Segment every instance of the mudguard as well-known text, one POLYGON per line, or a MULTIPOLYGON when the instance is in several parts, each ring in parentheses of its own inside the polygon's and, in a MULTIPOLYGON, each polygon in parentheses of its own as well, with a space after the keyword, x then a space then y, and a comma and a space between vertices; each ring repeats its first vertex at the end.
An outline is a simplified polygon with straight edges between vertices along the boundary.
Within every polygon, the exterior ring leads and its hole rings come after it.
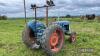
POLYGON ((27 26, 31 29, 33 30, 31 31, 34 31, 37 38, 41 38, 46 27, 42 22, 31 20, 33 21, 29 21, 27 24, 27 26))

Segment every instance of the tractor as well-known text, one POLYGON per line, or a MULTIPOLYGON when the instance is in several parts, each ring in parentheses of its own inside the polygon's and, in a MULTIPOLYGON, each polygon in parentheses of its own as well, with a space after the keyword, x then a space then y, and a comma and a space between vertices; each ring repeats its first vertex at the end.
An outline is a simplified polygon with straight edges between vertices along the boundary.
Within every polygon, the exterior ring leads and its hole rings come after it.
POLYGON ((35 19, 34 19, 31 21, 27 22, 26 26, 23 32, 22 33, 22 39, 24 44, 30 48, 35 49, 42 48, 47 54, 52 56, 53 55, 56 53, 60 52, 64 45, 65 39, 65 35, 69 35, 69 40, 72 44, 73 43, 76 41, 76 33, 75 32, 71 32, 70 27, 70 22, 68 21, 57 21, 53 22, 50 24, 48 24, 48 7, 55 6, 54 2, 51 0, 50 1, 46 1, 47 5, 41 6, 39 6, 35 5, 37 4, 31 5, 31 10, 32 8, 34 12, 35 10, 35 19), (36 9, 38 8, 46 8, 46 24, 42 22, 38 21, 36 16, 38 15, 36 14, 37 10, 36 9))

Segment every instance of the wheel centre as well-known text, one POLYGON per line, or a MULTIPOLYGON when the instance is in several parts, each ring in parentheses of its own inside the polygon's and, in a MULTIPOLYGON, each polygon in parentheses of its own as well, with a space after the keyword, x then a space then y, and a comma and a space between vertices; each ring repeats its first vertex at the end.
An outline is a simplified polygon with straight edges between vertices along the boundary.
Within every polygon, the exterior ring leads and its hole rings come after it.
POLYGON ((50 43, 52 46, 56 46, 58 43, 58 37, 57 33, 53 33, 53 35, 51 37, 50 43))

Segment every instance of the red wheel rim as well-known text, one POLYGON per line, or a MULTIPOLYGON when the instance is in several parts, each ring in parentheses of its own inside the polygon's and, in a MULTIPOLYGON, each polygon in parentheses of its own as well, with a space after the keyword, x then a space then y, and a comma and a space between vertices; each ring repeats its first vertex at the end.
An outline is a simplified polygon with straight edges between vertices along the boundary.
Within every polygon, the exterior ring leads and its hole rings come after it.
POLYGON ((53 46, 57 45, 58 41, 58 36, 56 32, 54 32, 51 37, 50 40, 50 45, 53 46))
POLYGON ((64 35, 63 37, 63 32, 59 29, 58 29, 52 33, 50 39, 50 47, 53 52, 59 52, 62 47, 64 39, 63 40, 64 35))

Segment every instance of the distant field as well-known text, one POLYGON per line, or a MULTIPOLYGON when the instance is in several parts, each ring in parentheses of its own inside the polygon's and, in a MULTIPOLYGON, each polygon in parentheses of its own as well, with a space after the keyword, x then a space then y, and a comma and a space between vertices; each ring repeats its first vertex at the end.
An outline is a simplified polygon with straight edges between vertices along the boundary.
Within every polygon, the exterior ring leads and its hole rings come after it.
MULTIPOLYGON (((77 33, 77 42, 73 44, 69 43, 66 38, 66 40, 65 41, 65 45, 63 50, 62 48, 62 51, 56 55, 54 56, 76 56, 74 55, 79 56, 100 56, 100 23, 98 23, 98 22, 94 20, 95 21, 85 21, 85 20, 83 21, 77 18, 71 19, 62 18, 62 20, 69 20, 71 24, 70 23, 71 29, 72 31, 76 31, 77 33), (88 53, 82 53, 78 50, 81 48, 92 48, 93 50, 92 52, 88 53)), ((37 50, 31 50, 28 48, 22 43, 21 36, 23 30, 25 25, 25 23, 23 19, 19 20, 20 19, 16 20, 0 20, 0 56, 46 56, 44 52, 41 49, 37 50)), ((67 38, 68 36, 65 37, 67 38)), ((42 19, 41 21, 43 21, 42 19)))

